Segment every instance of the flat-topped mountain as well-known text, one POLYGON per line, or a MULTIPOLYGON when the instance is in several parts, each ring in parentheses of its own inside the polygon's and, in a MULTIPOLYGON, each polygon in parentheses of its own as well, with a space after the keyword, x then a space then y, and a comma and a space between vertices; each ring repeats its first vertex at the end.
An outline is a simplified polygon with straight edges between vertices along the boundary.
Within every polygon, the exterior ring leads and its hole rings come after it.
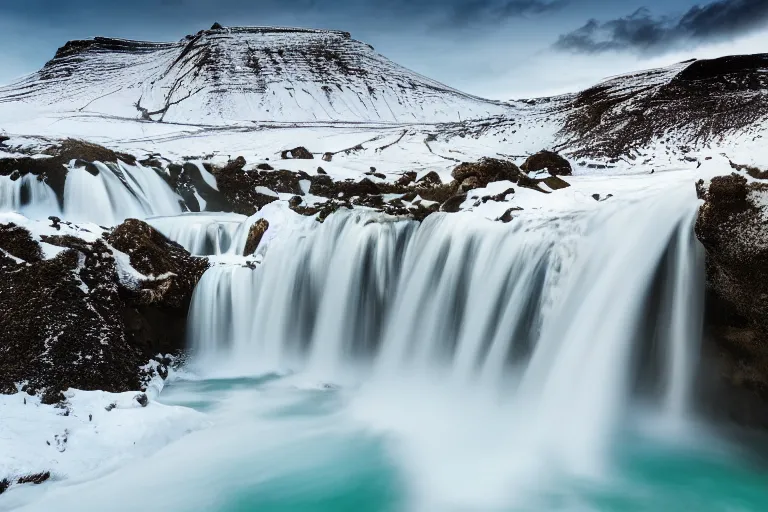
POLYGON ((223 28, 215 24, 213 29, 201 31, 176 43, 154 43, 105 38, 67 42, 40 71, 0 90, 0 104, 22 102, 44 111, 94 113, 117 117, 192 124, 219 124, 254 121, 298 122, 329 121, 360 122, 451 122, 502 115, 511 108, 507 105, 470 96, 427 78, 394 63, 375 52, 371 46, 352 39, 349 33, 338 31, 278 28, 223 28))

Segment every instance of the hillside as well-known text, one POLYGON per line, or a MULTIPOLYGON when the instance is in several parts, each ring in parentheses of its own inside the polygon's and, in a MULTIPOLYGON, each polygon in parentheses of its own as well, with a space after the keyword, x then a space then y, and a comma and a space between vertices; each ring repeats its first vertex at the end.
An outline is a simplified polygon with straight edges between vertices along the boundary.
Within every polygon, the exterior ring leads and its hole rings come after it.
POLYGON ((104 38, 69 42, 39 71, 12 85, 0 89, 0 117, 4 104, 21 104, 43 112, 92 113, 122 118, 202 125, 215 125, 257 121, 303 122, 326 121, 403 123, 457 121, 503 114, 510 109, 503 104, 475 98, 419 75, 386 59, 367 44, 352 39, 349 33, 337 31, 271 28, 218 28, 201 31, 175 43, 154 43, 104 38))

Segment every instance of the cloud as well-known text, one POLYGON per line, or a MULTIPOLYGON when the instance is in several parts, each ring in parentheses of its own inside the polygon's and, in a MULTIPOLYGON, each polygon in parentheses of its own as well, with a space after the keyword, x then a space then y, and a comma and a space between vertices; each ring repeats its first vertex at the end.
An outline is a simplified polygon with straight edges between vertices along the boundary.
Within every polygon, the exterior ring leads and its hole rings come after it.
POLYGON ((647 54, 661 54, 677 49, 688 43, 706 43, 723 41, 735 38, 765 27, 768 20, 768 0, 719 0, 702 6, 696 5, 680 17, 654 16, 648 9, 642 8, 628 16, 608 21, 599 21, 593 18, 583 26, 574 31, 560 36, 554 45, 556 49, 580 53, 599 53, 611 51, 630 51, 647 54))
POLYGON ((447 25, 459 27, 473 25, 479 23, 499 23, 510 19, 544 14, 560 10, 569 4, 569 0, 509 0, 505 1, 493 0, 454 0, 450 6, 450 14, 447 20, 447 25))

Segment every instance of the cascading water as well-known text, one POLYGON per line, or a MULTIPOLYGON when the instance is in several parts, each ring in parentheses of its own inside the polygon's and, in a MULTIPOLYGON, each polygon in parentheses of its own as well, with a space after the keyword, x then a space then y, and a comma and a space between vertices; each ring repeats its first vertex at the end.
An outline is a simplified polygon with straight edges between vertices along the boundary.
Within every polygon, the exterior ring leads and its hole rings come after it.
POLYGON ((17 211, 32 217, 53 215, 59 212, 59 205, 54 191, 45 183, 33 175, 27 174, 13 181, 10 176, 0 176, 0 211, 17 211))
MULTIPOLYGON (((202 372, 264 373, 271 371, 299 372, 306 381, 361 384, 361 416, 419 439, 408 451, 419 451, 430 445, 429 434, 391 418, 409 418, 450 396, 467 395, 502 415, 487 421, 505 424, 493 448, 510 450, 516 457, 492 493, 510 482, 542 473, 605 477, 612 440, 639 396, 633 386, 643 370, 634 354, 655 342, 661 346, 666 378, 655 406, 660 413, 682 421, 688 410, 692 370, 696 355, 701 316, 702 258, 692 230, 697 202, 690 194, 672 193, 629 204, 606 205, 595 211, 575 212, 560 217, 522 216, 507 224, 482 221, 470 215, 431 215, 421 225, 372 213, 338 212, 321 224, 311 220, 293 234, 269 245, 263 262, 255 268, 218 265, 207 272, 196 289, 189 318, 192 348, 202 372), (670 278, 662 299, 667 308, 650 318, 654 277, 662 269, 670 278), (386 402, 396 396, 397 407, 385 421, 386 402), (653 323, 657 339, 645 339, 646 321, 653 323), (416 404, 402 396, 419 396, 419 389, 431 390, 416 404)), ((421 507, 440 507, 438 489, 425 490, 421 507)), ((461 423, 448 406, 434 412, 447 423, 461 423)), ((463 444, 468 431, 443 441, 463 444)))
POLYGON ((166 217, 152 217, 146 221, 170 239, 180 244, 192 254, 200 256, 210 256, 230 253, 241 254, 245 243, 240 244, 240 240, 248 234, 244 226, 249 222, 246 216, 236 214, 188 213, 181 215, 166 217))
POLYGON ((63 196, 64 214, 67 219, 78 222, 97 222, 109 225, 115 225, 130 217, 143 219, 149 216, 178 214, 182 212, 182 200, 153 169, 143 167, 138 164, 133 166, 122 163, 107 165, 96 161, 94 165, 98 172, 95 176, 84 168, 70 166, 65 183, 63 196))

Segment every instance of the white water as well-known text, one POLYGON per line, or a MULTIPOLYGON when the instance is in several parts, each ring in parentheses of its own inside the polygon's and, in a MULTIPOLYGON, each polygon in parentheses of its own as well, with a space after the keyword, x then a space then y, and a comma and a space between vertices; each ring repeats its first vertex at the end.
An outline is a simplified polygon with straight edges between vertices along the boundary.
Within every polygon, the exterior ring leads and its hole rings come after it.
POLYGON ((143 219, 150 216, 179 214, 183 211, 182 200, 155 171, 137 164, 133 166, 122 163, 108 165, 98 162, 94 162, 99 172, 97 176, 93 176, 83 168, 70 167, 65 183, 64 194, 64 215, 67 220, 78 222, 96 222, 106 225, 116 225, 128 218, 138 218, 143 219))
POLYGON ((60 216, 69 221, 78 222, 92 222, 106 226, 116 225, 128 218, 144 219, 151 216, 180 214, 183 210, 183 201, 154 170, 140 165, 129 165, 122 162, 107 165, 100 162, 95 162, 98 173, 95 177, 84 168, 71 164, 68 168, 63 194, 63 212, 53 189, 34 175, 27 174, 14 181, 8 176, 0 176, 0 211, 18 211, 32 219, 44 219, 52 215, 60 216))
MULTIPOLYGON (((200 256, 220 255, 235 252, 240 245, 240 240, 247 236, 247 229, 243 229, 247 221, 247 217, 243 215, 215 213, 188 213, 180 215, 165 217, 152 217, 146 221, 171 240, 180 244, 192 254, 200 256)), ((241 248, 239 254, 243 254, 241 248)))
POLYGON ((337 384, 360 386, 350 410, 355 419, 397 438, 397 461, 411 478, 415 510, 438 510, 495 507, 563 475, 601 479, 610 477, 612 442, 635 406, 648 404, 675 424, 685 424, 700 332, 702 262, 692 229, 697 202, 691 194, 671 193, 633 203, 615 203, 591 212, 577 212, 557 218, 521 217, 507 225, 460 214, 430 216, 420 225, 375 214, 338 212, 321 224, 309 221, 293 234, 271 243, 259 267, 217 266, 206 272, 194 294, 189 323, 197 368, 209 375, 296 372, 299 385, 337 384), (667 375, 654 395, 640 394, 637 384, 643 378, 639 354, 651 349, 667 375), (652 288, 659 272, 667 276, 661 299, 652 288))
POLYGON ((59 206, 55 193, 45 182, 38 180, 36 176, 28 174, 16 180, 12 180, 9 176, 0 176, 0 211, 18 211, 30 217, 44 217, 59 214, 59 206))

